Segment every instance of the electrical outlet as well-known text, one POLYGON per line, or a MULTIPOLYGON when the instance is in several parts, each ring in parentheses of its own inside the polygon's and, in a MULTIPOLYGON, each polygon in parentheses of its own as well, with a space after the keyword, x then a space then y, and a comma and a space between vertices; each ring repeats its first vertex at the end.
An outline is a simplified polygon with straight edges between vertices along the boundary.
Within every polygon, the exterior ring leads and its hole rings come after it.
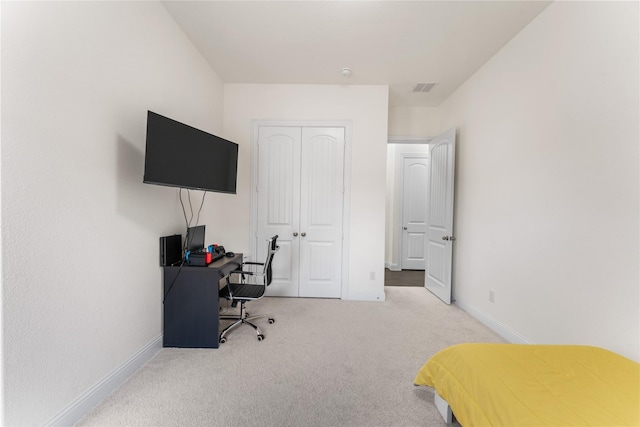
POLYGON ((496 302, 495 301, 495 291, 493 290, 489 290, 489 301, 492 303, 496 302))
POLYGON ((375 272, 370 272, 370 275, 369 276, 371 281, 375 280, 375 272))

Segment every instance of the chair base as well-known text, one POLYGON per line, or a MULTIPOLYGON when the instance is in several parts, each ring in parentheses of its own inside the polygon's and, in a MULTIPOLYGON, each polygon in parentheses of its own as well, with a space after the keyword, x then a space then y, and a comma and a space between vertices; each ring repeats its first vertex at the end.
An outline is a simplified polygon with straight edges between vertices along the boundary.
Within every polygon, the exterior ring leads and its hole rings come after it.
POLYGON ((261 315, 249 316, 249 314, 245 308, 245 302, 241 300, 240 314, 239 316, 227 315, 223 315, 219 316, 219 319, 224 320, 235 320, 235 322, 228 326, 220 333, 219 340, 220 343, 225 343, 227 333, 239 326, 243 324, 246 324, 254 328, 256 332, 258 341, 262 341, 265 337, 257 326, 251 321, 261 318, 268 317, 268 322, 274 324, 275 320, 267 315, 261 315))

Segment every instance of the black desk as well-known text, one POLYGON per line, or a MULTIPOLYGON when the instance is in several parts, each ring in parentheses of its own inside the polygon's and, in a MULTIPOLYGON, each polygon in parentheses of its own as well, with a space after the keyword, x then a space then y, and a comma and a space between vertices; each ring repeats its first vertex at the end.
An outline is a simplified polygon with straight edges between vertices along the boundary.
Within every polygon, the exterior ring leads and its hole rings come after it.
POLYGON ((163 347, 214 348, 218 348, 219 344, 219 306, 218 302, 219 286, 219 281, 242 263, 242 254, 236 253, 234 257, 225 257, 212 263, 207 267, 184 266, 180 267, 164 267, 164 321, 163 347), (178 276, 169 292, 169 289, 177 274, 178 276))

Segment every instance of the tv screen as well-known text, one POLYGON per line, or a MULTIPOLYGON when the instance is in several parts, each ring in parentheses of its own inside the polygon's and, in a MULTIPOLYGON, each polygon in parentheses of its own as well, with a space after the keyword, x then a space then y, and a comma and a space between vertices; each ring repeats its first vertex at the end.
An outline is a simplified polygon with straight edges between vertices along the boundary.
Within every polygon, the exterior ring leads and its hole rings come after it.
POLYGON ((145 158, 144 183, 154 184, 209 191, 228 193, 236 194, 237 163, 238 157, 238 145, 227 140, 150 111, 148 111, 145 158))

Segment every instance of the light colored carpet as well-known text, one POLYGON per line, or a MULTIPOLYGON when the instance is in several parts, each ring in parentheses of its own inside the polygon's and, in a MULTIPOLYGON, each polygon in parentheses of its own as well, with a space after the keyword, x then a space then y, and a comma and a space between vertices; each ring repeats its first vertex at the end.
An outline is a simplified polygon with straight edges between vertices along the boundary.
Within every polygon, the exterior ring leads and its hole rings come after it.
POLYGON ((228 341, 218 349, 163 349, 109 397, 79 422, 78 426, 408 426, 444 426, 443 422, 433 403, 433 390, 426 387, 415 387, 412 382, 417 371, 429 357, 447 346, 464 342, 504 342, 499 336, 455 306, 447 306, 422 287, 385 287, 386 302, 365 302, 324 299, 267 298, 246 305, 251 313, 271 313, 277 322, 268 325, 265 319, 258 324, 267 338, 258 343, 253 328, 242 326, 228 335, 228 341))

